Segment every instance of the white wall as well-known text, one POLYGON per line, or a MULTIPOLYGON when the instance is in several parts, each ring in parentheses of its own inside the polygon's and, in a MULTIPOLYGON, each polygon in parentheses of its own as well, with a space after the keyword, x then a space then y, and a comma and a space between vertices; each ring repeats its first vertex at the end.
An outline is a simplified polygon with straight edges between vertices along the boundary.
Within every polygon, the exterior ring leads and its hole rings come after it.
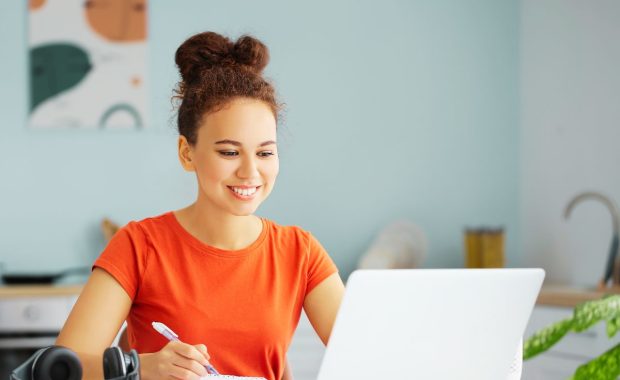
POLYGON ((564 207, 575 194, 584 190, 600 190, 620 203, 620 0, 522 0, 521 5, 520 51, 521 61, 521 246, 525 265, 542 265, 547 271, 547 281, 593 286, 602 275, 611 240, 611 217, 602 204, 592 201, 577 205, 569 220, 563 220, 564 207))

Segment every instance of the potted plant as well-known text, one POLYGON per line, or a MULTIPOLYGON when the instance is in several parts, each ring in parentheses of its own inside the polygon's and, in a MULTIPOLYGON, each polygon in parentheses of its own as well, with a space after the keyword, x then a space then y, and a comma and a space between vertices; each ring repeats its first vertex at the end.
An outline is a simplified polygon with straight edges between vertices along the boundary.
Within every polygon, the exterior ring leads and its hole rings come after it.
MULTIPOLYGON (((620 330, 620 295, 607 295, 600 299, 584 302, 574 307, 573 316, 557 322, 537 332, 529 338, 524 344, 523 359, 527 360, 545 351, 551 347, 569 332, 583 332, 600 321, 605 321, 607 334, 610 339, 620 330)), ((577 368, 571 380, 616 380, 620 374, 620 343, 599 356, 577 368)))

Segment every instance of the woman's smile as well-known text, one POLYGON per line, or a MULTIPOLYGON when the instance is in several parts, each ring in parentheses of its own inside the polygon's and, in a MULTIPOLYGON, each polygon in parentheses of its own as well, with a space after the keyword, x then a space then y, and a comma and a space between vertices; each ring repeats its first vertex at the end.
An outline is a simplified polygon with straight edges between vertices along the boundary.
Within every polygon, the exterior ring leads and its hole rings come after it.
POLYGON ((231 191, 231 192, 235 198, 246 201, 253 200, 257 194, 257 193, 261 186, 227 186, 231 191))

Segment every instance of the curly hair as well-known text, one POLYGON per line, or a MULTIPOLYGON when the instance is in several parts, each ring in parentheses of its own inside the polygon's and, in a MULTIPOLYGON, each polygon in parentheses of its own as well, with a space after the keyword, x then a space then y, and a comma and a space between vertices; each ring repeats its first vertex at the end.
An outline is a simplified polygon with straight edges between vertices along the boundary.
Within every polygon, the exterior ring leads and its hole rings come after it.
POLYGON ((193 36, 180 45, 175 54, 175 61, 181 76, 176 92, 175 98, 180 101, 177 118, 179 132, 192 145, 196 144, 197 132, 204 115, 217 111, 236 98, 248 98, 260 100, 269 106, 277 120, 282 106, 277 102, 273 85, 263 77, 262 73, 269 61, 269 50, 262 42, 252 36, 244 35, 234 42, 228 38, 214 32, 204 32, 193 36))

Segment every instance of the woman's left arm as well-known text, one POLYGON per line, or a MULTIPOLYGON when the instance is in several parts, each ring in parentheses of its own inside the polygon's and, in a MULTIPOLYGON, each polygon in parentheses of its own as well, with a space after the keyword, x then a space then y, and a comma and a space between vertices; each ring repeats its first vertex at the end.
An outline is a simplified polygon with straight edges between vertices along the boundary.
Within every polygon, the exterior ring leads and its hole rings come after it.
POLYGON ((304 301, 304 309, 311 324, 323 343, 327 345, 332 329, 344 292, 344 285, 338 273, 334 273, 328 277, 315 287, 306 297, 304 301))

